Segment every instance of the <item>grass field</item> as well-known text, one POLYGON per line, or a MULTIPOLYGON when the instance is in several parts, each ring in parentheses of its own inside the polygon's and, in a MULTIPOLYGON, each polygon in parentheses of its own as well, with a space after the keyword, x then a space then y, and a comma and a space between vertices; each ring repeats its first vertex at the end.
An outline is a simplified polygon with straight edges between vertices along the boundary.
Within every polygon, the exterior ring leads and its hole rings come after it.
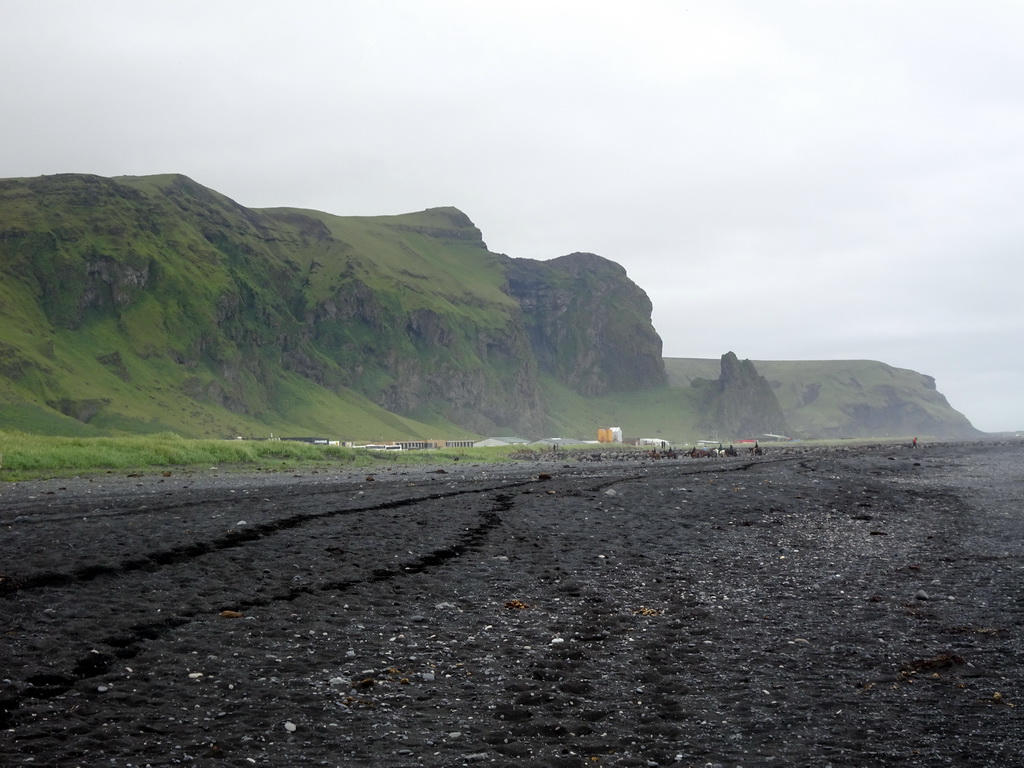
POLYGON ((401 464, 445 463, 460 460, 483 462, 511 461, 523 453, 524 447, 494 448, 457 448, 418 451, 378 452, 363 449, 274 440, 263 441, 190 439, 171 434, 119 437, 53 437, 14 432, 0 432, 0 481, 14 481, 47 477, 97 473, 112 470, 128 471, 149 468, 230 466, 239 468, 286 469, 307 466, 366 467, 401 464))
MULTIPOLYGON (((169 433, 146 436, 107 437, 59 437, 0 431, 0 482, 99 474, 112 471, 134 471, 176 468, 230 468, 240 470, 287 470, 303 468, 369 468, 387 466, 409 466, 467 461, 478 463, 499 463, 529 460, 532 453, 538 457, 548 449, 521 445, 480 448, 454 448, 389 452, 279 440, 221 440, 185 438, 169 433)), ((874 439, 801 441, 789 443, 764 443, 770 451, 790 447, 818 447, 830 445, 909 444, 911 437, 874 439)), ((562 455, 570 462, 573 447, 566 447, 562 455)), ((632 446, 616 444, 613 450, 633 450, 632 446)), ((597 445, 587 445, 577 449, 591 452, 597 445)), ((603 445, 598 450, 610 450, 611 446, 603 445)))

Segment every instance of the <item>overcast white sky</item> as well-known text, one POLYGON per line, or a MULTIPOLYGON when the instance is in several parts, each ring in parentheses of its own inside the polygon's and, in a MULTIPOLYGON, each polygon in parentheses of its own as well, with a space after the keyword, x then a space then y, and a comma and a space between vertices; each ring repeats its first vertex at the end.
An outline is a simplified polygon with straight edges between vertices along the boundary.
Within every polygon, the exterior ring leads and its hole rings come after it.
POLYGON ((932 375, 953 406, 984 431, 1024 429, 1024 267, 1024 3, 1017 0, 660 0, 607 1, 351 0, 293 2, 248 0, 0 0, 0 178, 82 171, 107 176, 181 172, 249 207, 296 206, 345 215, 397 214, 443 205, 457 205, 480 227, 491 250, 536 260, 587 250, 614 260, 650 295, 666 357, 717 357, 732 350, 742 359, 872 359, 932 375))

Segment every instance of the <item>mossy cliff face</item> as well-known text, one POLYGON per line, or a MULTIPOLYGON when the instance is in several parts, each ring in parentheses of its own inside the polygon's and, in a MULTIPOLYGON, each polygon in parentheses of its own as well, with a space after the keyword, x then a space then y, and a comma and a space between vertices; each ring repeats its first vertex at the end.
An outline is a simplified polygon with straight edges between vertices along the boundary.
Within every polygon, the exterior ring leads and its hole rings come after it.
POLYGON ((64 175, 0 181, 0 255, 4 364, 7 391, 27 402, 98 422, 131 412, 134 420, 187 433, 204 433, 231 423, 233 413, 259 423, 316 423, 296 393, 322 400, 309 386, 329 394, 365 398, 381 409, 382 429, 408 431, 408 425, 388 421, 387 412, 480 434, 500 430, 539 436, 548 422, 538 375, 547 371, 582 395, 662 385, 661 342, 650 323, 650 302, 617 265, 593 255, 577 254, 541 264, 489 253, 479 231, 462 211, 444 207, 401 216, 345 217, 291 209, 250 210, 182 176, 104 178, 64 175), (99 403, 98 407, 72 408, 75 402, 99 403), (172 400, 174 419, 164 418, 172 400))
POLYGON ((651 324, 652 305, 645 292, 629 280, 620 265, 591 253, 574 253, 545 262, 513 258, 508 269, 505 290, 521 306, 534 354, 542 371, 551 375, 579 394, 589 397, 659 387, 666 383, 661 340, 651 324))

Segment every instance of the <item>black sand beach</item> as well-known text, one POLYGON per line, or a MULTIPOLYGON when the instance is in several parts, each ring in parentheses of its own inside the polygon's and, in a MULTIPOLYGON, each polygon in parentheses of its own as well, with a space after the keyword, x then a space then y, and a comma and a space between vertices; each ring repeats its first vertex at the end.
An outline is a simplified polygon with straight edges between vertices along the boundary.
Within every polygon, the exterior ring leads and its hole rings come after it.
POLYGON ((1000 766, 1024 766, 1024 604, 1024 445, 973 443, 840 450, 796 449, 722 460, 585 461, 561 456, 543 464, 381 470, 374 475, 321 471, 294 475, 160 472, 0 485, 0 764, 49 766, 321 766, 1000 766))

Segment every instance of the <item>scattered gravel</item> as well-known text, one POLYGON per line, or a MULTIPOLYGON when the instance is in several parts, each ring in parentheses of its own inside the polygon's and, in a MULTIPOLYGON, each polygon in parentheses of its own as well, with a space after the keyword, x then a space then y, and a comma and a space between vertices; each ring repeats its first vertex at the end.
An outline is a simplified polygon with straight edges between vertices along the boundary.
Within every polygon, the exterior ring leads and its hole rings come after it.
POLYGON ((1024 447, 1017 443, 800 450, 726 459, 648 459, 555 455, 531 464, 447 466, 350 472, 141 474, 0 485, 0 602, 5 628, 0 653, 0 760, 2 764, 152 766, 216 761, 222 765, 509 766, 1012 766, 1024 752, 1021 723, 1024 612, 1019 595, 1024 557, 1024 447))

